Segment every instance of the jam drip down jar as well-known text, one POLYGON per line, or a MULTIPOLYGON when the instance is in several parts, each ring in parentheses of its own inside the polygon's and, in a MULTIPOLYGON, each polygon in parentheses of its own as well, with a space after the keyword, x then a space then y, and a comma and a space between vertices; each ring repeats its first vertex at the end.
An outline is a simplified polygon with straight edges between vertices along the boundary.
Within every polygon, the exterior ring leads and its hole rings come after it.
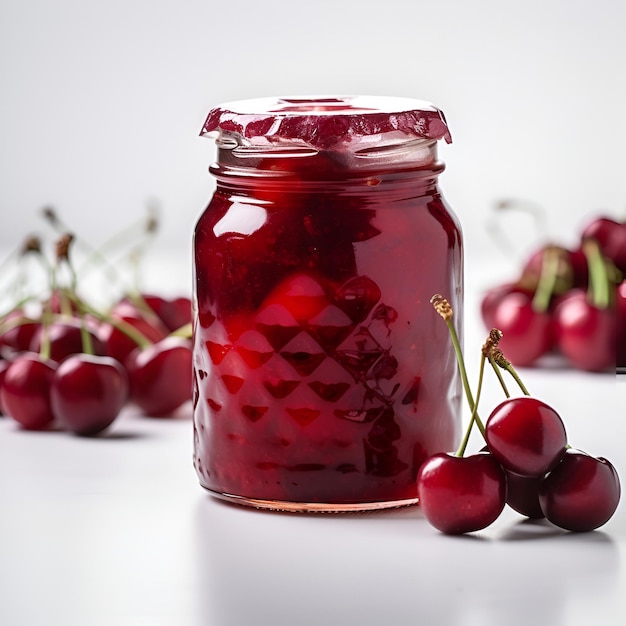
POLYGON ((443 114, 429 103, 408 99, 351 97, 249 100, 222 105, 210 112, 201 134, 216 137, 218 156, 210 170, 217 182, 214 195, 195 227, 194 245, 194 464, 202 486, 221 498, 255 507, 299 511, 342 511, 384 508, 417 503, 416 476, 423 459, 436 452, 455 449, 459 438, 461 386, 448 330, 429 302, 434 293, 443 293, 454 308, 457 327, 462 319, 462 243, 459 223, 442 198, 437 181, 444 165, 437 159, 438 139, 451 140, 443 114))

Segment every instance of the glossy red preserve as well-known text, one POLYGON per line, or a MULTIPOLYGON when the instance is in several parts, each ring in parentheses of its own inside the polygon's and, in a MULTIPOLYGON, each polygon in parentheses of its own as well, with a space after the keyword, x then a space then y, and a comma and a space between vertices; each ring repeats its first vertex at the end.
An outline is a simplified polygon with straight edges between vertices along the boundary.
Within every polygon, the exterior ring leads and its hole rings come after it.
POLYGON ((437 140, 450 138, 442 113, 432 105, 414 100, 357 97, 348 98, 261 100, 234 103, 212 110, 202 132, 217 137, 218 159, 210 168, 218 187, 196 227, 194 241, 194 461, 201 485, 220 497, 253 506, 292 510, 355 510, 387 507, 417 502, 416 476, 426 456, 456 448, 459 431, 461 389, 449 333, 428 301, 434 293, 446 294, 456 312, 457 332, 462 333, 462 245, 459 224, 442 197, 436 181, 444 166, 437 159, 437 140))

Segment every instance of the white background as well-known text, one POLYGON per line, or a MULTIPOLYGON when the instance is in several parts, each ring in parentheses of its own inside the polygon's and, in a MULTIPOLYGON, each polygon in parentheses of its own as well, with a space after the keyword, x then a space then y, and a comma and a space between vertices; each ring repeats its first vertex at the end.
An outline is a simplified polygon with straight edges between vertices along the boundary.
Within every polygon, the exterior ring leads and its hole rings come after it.
MULTIPOLYGON (((591 212, 625 213, 626 4, 619 0, 526 0, 523 4, 493 0, 382 1, 210 0, 0 0, 0 249, 16 246, 28 231, 45 230, 36 213, 50 203, 77 232, 96 244, 143 214, 147 202, 158 202, 164 213, 159 249, 168 251, 150 270, 151 279, 177 288, 190 284, 189 252, 193 225, 214 187, 206 170, 215 153, 210 141, 197 137, 208 110, 222 101, 267 95, 362 93, 415 97, 433 101, 446 112, 455 142, 440 151, 448 166, 440 185, 464 225, 468 259, 467 346, 473 356, 484 338, 477 315, 478 288, 510 267, 486 230, 495 203, 503 197, 523 198, 545 207, 545 234, 568 242, 591 212)), ((545 525, 526 524, 509 510, 495 526, 472 538, 444 538, 424 522, 418 507, 386 513, 337 517, 264 514, 221 504, 201 491, 191 465, 192 436, 188 410, 176 420, 153 420, 125 412, 107 437, 84 440, 59 433, 25 433, 4 417, 0 422, 0 621, 6 625, 205 626, 355 624, 499 626, 505 623, 562 626, 622 623, 626 608, 626 521, 624 500, 606 528, 586 535, 563 534, 545 525)), ((528 389, 562 412, 573 445, 610 458, 625 478, 623 402, 626 382, 576 371, 525 371, 528 389)), ((512 247, 516 255, 533 237, 533 222, 518 215, 506 221, 521 240, 512 247)), ((484 395, 487 407, 498 391, 490 386, 484 395)))
MULTIPOLYGON (((0 0, 0 248, 16 246, 27 232, 42 230, 38 213, 43 205, 53 205, 73 230, 96 244, 143 213, 147 203, 156 202, 163 208, 160 244, 180 253, 186 263, 194 223, 214 187, 206 168, 214 156, 212 141, 197 136, 210 107, 225 101, 256 96, 359 93, 414 97, 432 101, 445 111, 455 142, 440 151, 448 167, 441 179, 442 189, 463 223, 469 257, 493 245, 486 228, 496 202, 503 197, 524 198, 545 208, 545 235, 569 243, 589 214, 603 211, 619 217, 626 212, 624 185, 626 130, 625 116, 626 4, 617 0, 528 0, 520 4, 495 0, 440 0, 436 2, 319 0, 310 3, 287 0, 240 0, 233 2, 206 0, 0 0)), ((505 221, 525 246, 535 239, 534 223, 518 214, 505 221)))

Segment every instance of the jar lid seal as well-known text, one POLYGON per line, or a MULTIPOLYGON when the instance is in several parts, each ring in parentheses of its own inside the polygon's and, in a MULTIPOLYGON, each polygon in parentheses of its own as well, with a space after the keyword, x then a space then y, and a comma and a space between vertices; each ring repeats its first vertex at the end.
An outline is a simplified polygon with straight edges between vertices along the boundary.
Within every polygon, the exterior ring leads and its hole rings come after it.
POLYGON ((201 136, 214 136, 220 133, 234 134, 252 142, 259 140, 270 143, 287 142, 302 142, 316 149, 331 149, 367 137, 392 133, 405 135, 409 138, 421 138, 435 140, 443 139, 449 144, 452 140, 443 112, 429 102, 407 98, 376 96, 346 96, 333 97, 263 98, 226 103, 210 110, 201 132, 201 136))

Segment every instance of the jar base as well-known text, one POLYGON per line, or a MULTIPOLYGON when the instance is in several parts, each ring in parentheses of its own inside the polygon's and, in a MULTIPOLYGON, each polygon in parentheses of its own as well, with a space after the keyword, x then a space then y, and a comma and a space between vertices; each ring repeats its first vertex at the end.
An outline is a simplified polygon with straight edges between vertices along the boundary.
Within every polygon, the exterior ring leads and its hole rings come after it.
POLYGON ((217 492, 204 488, 213 496, 224 501, 244 506, 264 510, 298 513, 346 513, 372 511, 405 507, 418 504, 418 498, 413 498, 402 500, 356 503, 334 503, 298 502, 257 499, 217 492))

